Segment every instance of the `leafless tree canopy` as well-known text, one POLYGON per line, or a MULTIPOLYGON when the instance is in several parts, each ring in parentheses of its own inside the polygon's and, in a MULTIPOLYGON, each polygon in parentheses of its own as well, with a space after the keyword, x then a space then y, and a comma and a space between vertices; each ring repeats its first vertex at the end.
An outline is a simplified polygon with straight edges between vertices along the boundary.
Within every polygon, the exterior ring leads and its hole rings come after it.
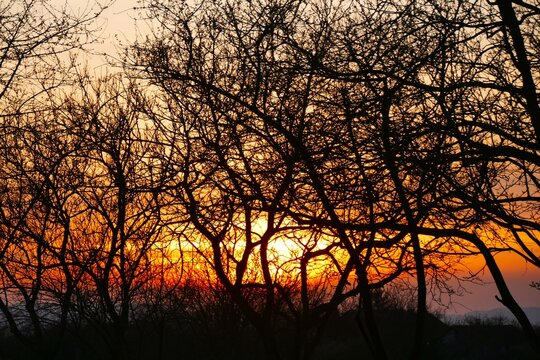
POLYGON ((164 358, 166 333, 172 325, 177 332, 217 324, 239 337, 251 330, 270 359, 313 359, 334 314, 350 309, 359 310, 358 324, 371 357, 384 360, 390 355, 377 316, 382 310, 411 309, 415 314, 406 356, 412 359, 426 358, 430 300, 445 306, 470 278, 459 271, 463 259, 481 256, 497 287, 499 301, 512 312, 533 348, 539 350, 539 340, 529 320, 509 290, 494 255, 507 251, 539 268, 540 62, 540 3, 536 1, 483 0, 361 1, 289 0, 271 1, 143 1, 140 8, 153 30, 125 49, 123 69, 116 75, 96 79, 73 67, 71 72, 61 71, 62 55, 91 41, 91 22, 104 7, 76 14, 43 1, 13 0, 0 7, 0 100, 2 117, 0 155, 0 308, 12 333, 31 348, 54 358, 70 335, 92 329, 114 358, 138 358, 132 339, 155 329, 158 358, 164 358))

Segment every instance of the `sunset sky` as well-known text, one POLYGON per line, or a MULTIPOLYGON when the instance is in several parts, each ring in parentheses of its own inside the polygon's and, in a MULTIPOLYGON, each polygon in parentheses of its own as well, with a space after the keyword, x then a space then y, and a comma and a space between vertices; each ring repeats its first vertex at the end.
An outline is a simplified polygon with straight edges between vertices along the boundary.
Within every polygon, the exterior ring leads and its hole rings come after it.
MULTIPOLYGON (((498 254, 496 258, 504 272, 509 287, 519 303, 524 307, 536 307, 540 306, 540 291, 528 286, 531 282, 540 280, 540 269, 527 264, 521 259, 515 255, 505 254, 498 254)), ((484 310, 488 310, 501 307, 501 304, 494 298, 498 293, 489 273, 486 268, 483 273, 484 285, 467 284, 467 289, 471 292, 461 297, 456 297, 454 307, 448 312, 465 313, 469 311, 484 310)), ((480 268, 482 264, 482 259, 475 259, 472 263, 471 268, 480 268)))
MULTIPOLYGON (((105 53, 114 58, 117 50, 137 38, 136 29, 143 32, 137 35, 140 37, 144 36, 145 23, 140 20, 136 22, 132 19, 137 16, 137 10, 132 9, 139 4, 135 1, 117 1, 111 7, 107 9, 100 20, 103 24, 102 43, 95 46, 95 51, 105 53)), ((540 281, 540 269, 533 266, 529 266, 517 256, 506 254, 498 254, 496 258, 504 272, 510 289, 522 307, 531 307, 540 306, 540 291, 530 287, 531 281, 540 281)), ((470 293, 454 298, 454 304, 447 312, 461 314, 471 311, 498 308, 502 306, 495 298, 497 291, 487 269, 481 274, 486 284, 482 285, 469 284, 465 286, 470 293)), ((115 72, 106 63, 104 57, 93 56, 88 60, 91 67, 98 73, 115 72)), ((467 260, 472 271, 479 271, 482 266, 482 261, 476 258, 467 260)), ((69 1, 69 6, 73 9, 84 9, 87 5, 87 0, 69 1)), ((54 0, 62 4, 63 0, 54 0)))

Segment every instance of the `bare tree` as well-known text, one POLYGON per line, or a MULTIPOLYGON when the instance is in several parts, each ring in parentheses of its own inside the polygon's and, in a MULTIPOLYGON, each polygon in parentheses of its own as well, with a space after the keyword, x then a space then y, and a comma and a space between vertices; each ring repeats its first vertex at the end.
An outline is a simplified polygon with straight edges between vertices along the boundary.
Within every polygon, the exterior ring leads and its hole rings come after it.
POLYGON ((69 140, 65 131, 55 121, 54 112, 19 115, 6 119, 16 125, 2 128, 2 196, 0 201, 2 236, 2 262, 1 266, 2 292, 1 309, 12 333, 30 348, 44 356, 52 356, 58 348, 68 324, 71 298, 80 277, 72 273, 66 252, 71 239, 70 214, 70 197, 80 180, 72 174, 68 158, 77 145, 69 140), (45 334, 48 330, 57 332, 58 337, 46 339, 45 334))
POLYGON ((70 155, 70 160, 75 165, 73 171, 81 178, 81 182, 73 194, 71 201, 79 206, 71 212, 71 245, 68 249, 70 260, 82 277, 74 298, 77 315, 105 332, 105 339, 119 358, 129 358, 129 347, 126 342, 125 334, 132 320, 131 311, 145 304, 137 304, 144 298, 139 296, 142 289, 149 285, 159 287, 161 282, 169 279, 153 279, 149 275, 156 270, 152 264, 157 261, 167 262, 161 249, 168 239, 164 231, 161 208, 163 204, 161 188, 166 179, 166 166, 161 159, 162 147, 153 137, 154 131, 152 125, 145 116, 144 108, 149 105, 133 84, 123 84, 119 78, 92 80, 81 76, 80 86, 60 104, 59 120, 68 131, 68 137, 80 145, 70 155))
MULTIPOLYGON (((68 55, 70 51, 83 48, 87 44, 95 40, 95 20, 109 4, 97 4, 93 5, 87 4, 85 8, 79 9, 72 8, 67 2, 63 4, 45 0, 9 0, 2 3, 0 7, 0 74, 0 100, 9 95, 10 91, 14 92, 11 97, 18 100, 18 107, 22 106, 37 94, 57 86, 65 81, 69 72, 57 71, 63 67, 71 66, 68 55)), ((2 113, 7 110, 4 103, 2 113)))
MULTIPOLYGON (((324 21, 339 22, 347 10, 321 4, 292 1, 281 4, 264 3, 235 5, 227 2, 185 8, 177 12, 166 3, 155 3, 150 7, 164 23, 162 29, 175 29, 174 35, 168 33, 154 43, 144 43, 134 48, 134 65, 144 69, 146 75, 180 106, 174 117, 179 134, 174 136, 184 170, 182 188, 184 192, 176 195, 184 204, 197 231, 209 242, 207 255, 219 278, 268 342, 273 336, 242 295, 243 279, 253 249, 260 247, 261 286, 266 292, 266 313, 271 313, 275 303, 274 287, 281 287, 272 277, 268 253, 272 240, 296 228, 318 236, 317 244, 322 244, 325 237, 332 239, 327 249, 308 249, 299 258, 301 276, 307 276, 307 263, 319 256, 327 256, 337 266, 340 274, 339 285, 325 307, 336 307, 344 298, 344 285, 355 269, 361 285, 353 290, 362 292, 362 299, 369 299, 369 290, 391 280, 410 267, 410 262, 404 261, 384 272, 379 271, 379 279, 367 279, 371 269, 383 269, 382 263, 392 264, 393 254, 406 252, 406 247, 384 251, 404 238, 399 231, 381 241, 376 241, 375 216, 371 210, 371 224, 358 228, 343 226, 352 217, 369 223, 365 216, 370 210, 365 210, 377 196, 370 188, 367 202, 357 192, 365 189, 361 184, 352 192, 347 181, 364 181, 362 158, 350 162, 350 152, 343 152, 343 138, 350 129, 340 123, 342 110, 326 98, 340 93, 335 81, 319 75, 309 65, 324 55, 331 44, 332 28, 324 21), (266 230, 259 235, 252 228, 254 222, 263 219, 266 230), (338 258, 330 249, 345 247, 347 256, 338 258), (311 33, 312 19, 319 21, 311 33), (347 165, 355 166, 350 172, 347 165), (314 46, 308 50, 301 46, 314 46)), ((374 340, 381 357, 384 352, 381 341, 374 340)), ((301 298, 305 309, 309 303, 306 293, 301 298)), ((275 344, 269 343, 266 347, 275 354, 275 344)), ((375 325, 371 316, 370 326, 375 334, 375 325)), ((301 324, 310 318, 297 318, 301 324)), ((306 279, 301 287, 307 291, 306 279)))
MULTIPOLYGON (((514 251, 535 264, 537 170, 535 132, 534 82, 536 5, 524 3, 494 5, 482 2, 367 2, 362 4, 292 1, 277 3, 235 4, 219 1, 174 9, 168 2, 154 2, 148 5, 162 27, 154 41, 135 45, 131 64, 181 106, 180 122, 185 133, 178 151, 185 154, 181 164, 200 163, 200 169, 184 172, 187 192, 176 197, 184 199, 192 223, 211 242, 212 260, 221 281, 230 283, 221 245, 237 224, 239 215, 247 225, 266 194, 258 188, 259 181, 250 160, 259 157, 282 168, 272 168, 273 179, 287 180, 270 187, 270 204, 279 204, 269 219, 281 212, 309 231, 327 233, 347 252, 348 264, 355 270, 375 357, 386 358, 371 312, 370 290, 408 271, 417 279, 418 316, 411 358, 420 357, 429 283, 456 275, 449 266, 439 267, 440 260, 481 253, 497 284, 502 302, 511 309, 534 345, 538 342, 529 321, 509 291, 493 254, 499 251, 514 251), (487 238, 503 228, 512 236, 487 238), (513 5, 523 17, 516 23, 513 5), (292 188, 294 192, 280 193, 281 186, 292 188)), ((236 262, 231 249, 224 252, 236 262)), ((240 230, 250 233, 249 225, 240 230)))

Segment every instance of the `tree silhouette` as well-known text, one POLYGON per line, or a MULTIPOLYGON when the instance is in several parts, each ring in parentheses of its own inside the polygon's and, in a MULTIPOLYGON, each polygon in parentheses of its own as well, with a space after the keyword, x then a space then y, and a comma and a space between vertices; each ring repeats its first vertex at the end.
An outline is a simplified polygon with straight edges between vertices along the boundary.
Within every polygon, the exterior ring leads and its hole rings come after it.
MULTIPOLYGON (((455 275, 449 267, 437 268, 437 258, 481 252, 501 292, 502 302, 512 310, 533 342, 537 343, 532 327, 509 292, 491 251, 517 250, 530 260, 534 260, 528 245, 516 250, 511 241, 490 242, 484 235, 504 223, 494 218, 496 204, 524 202, 524 198, 514 201, 503 195, 517 184, 503 182, 513 167, 502 166, 492 153, 503 149, 493 139, 504 134, 504 125, 491 124, 480 131, 476 128, 486 109, 510 109, 501 95, 489 96, 502 90, 521 97, 515 86, 488 81, 492 71, 506 82, 510 73, 499 66, 506 63, 504 48, 493 47, 491 63, 483 64, 483 39, 499 32, 498 13, 473 2, 454 7, 431 1, 408 3, 387 2, 360 6, 340 4, 334 6, 320 2, 289 1, 278 4, 265 3, 234 5, 227 2, 183 8, 177 12, 165 2, 155 3, 150 7, 164 32, 155 41, 135 45, 131 65, 143 70, 143 74, 174 98, 193 97, 198 103, 219 108, 219 116, 231 110, 239 112, 229 128, 250 126, 280 145, 285 143, 292 154, 281 159, 301 169, 291 177, 303 184, 302 196, 287 204, 289 213, 297 222, 329 230, 348 253, 355 269, 364 308, 370 313, 369 288, 378 285, 369 275, 384 267, 380 262, 393 258, 393 267, 381 281, 390 281, 404 271, 414 268, 418 292, 418 317, 412 357, 418 357, 422 347, 422 325, 426 310, 427 283, 426 268, 433 274, 430 279, 455 275)), ((368 314, 366 318, 376 358, 384 358, 384 348, 376 333, 376 325, 368 314)), ((513 214, 510 224, 525 224, 513 214)), ((215 125, 215 134, 227 131, 225 122, 222 129, 215 125)), ((235 137, 242 140, 248 136, 238 132, 235 137)), ((533 170, 527 170, 527 179, 532 179, 533 170)))
POLYGON ((198 348, 206 341, 220 347, 240 336, 252 342, 242 350, 256 352, 260 345, 270 359, 311 359, 326 340, 324 328, 354 303, 359 330, 373 359, 393 357, 379 313, 402 304, 388 302, 386 289, 407 287, 407 311, 413 310, 415 321, 403 336, 410 349, 402 356, 417 359, 429 357, 429 302, 456 291, 450 283, 469 280, 459 269, 464 258, 481 255, 498 289, 497 299, 512 311, 533 347, 540 346, 534 329, 510 291, 495 255, 509 251, 533 266, 540 266, 538 227, 539 52, 538 31, 539 7, 536 1, 362 1, 289 0, 240 2, 217 0, 179 3, 165 0, 142 2, 154 31, 126 49, 123 71, 96 79, 76 69, 68 54, 92 40, 91 23, 105 7, 76 16, 45 1, 11 1, 1 6, 0 65, 0 308, 12 333, 31 351, 53 358, 61 355, 73 336, 98 356, 131 359, 145 356, 143 346, 155 346, 157 358, 167 358, 171 338, 179 334, 198 348))
MULTIPOLYGON (((1 31, 0 40, 0 100, 9 95, 11 99, 8 103, 3 103, 3 114, 8 108, 12 111, 22 111, 21 107, 26 108, 25 104, 39 94, 65 83, 69 68, 73 66, 68 57, 70 51, 80 49, 95 40, 95 21, 108 5, 95 4, 87 6, 83 11, 71 9, 67 3, 62 6, 47 0, 8 0, 0 6, 1 31), (14 105, 14 100, 17 100, 15 109, 11 109, 14 105), (59 71, 62 67, 66 72, 59 71)), ((38 103, 33 103, 28 106, 29 110, 35 109, 38 103)))

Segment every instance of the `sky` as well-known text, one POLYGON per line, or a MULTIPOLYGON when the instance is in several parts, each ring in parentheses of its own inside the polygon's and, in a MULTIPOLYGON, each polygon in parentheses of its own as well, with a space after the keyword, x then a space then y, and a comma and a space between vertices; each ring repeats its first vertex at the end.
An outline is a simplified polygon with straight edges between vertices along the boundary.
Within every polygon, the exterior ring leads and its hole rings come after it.
POLYGON ((95 24, 100 30, 97 34, 99 38, 97 42, 86 48, 93 53, 86 60, 91 68, 97 69, 108 66, 108 59, 113 60, 118 57, 118 51, 123 46, 136 39, 139 29, 145 28, 144 21, 134 19, 141 13, 136 8, 140 6, 139 1, 135 0, 51 0, 51 3, 59 8, 66 6, 72 14, 78 14, 87 13, 89 9, 98 9, 95 2, 104 3, 112 1, 108 7, 103 12, 97 20, 95 24))
MULTIPOLYGON (((116 0, 103 14, 99 21, 102 27, 101 42, 93 47, 96 53, 105 53, 114 59, 117 51, 123 45, 136 39, 138 30, 146 28, 143 21, 135 21, 134 18, 139 11, 134 8, 140 5, 135 0, 125 1, 116 0)), ((519 304, 523 307, 540 307, 540 291, 529 286, 532 281, 540 281, 540 269, 527 264, 517 256, 506 254, 498 254, 496 259, 502 269, 509 287, 519 304)), ((462 314, 472 311, 480 311, 489 310, 502 307, 495 297, 498 293, 489 272, 486 270, 480 274, 485 284, 466 284, 467 293, 460 297, 454 297, 453 305, 446 311, 450 314, 462 314)), ((90 66, 97 70, 108 72, 106 56, 94 55, 89 61, 90 66)), ((88 5, 88 0, 72 0, 67 3, 73 10, 78 11, 85 9, 88 5)), ((472 269, 479 270, 482 266, 482 260, 472 259, 469 264, 472 269)), ((54 0, 55 3, 63 4, 64 0, 54 0)))
MULTIPOLYGON (((540 307, 540 291, 530 286, 531 281, 540 281, 540 269, 528 264, 515 254, 504 253, 496 255, 495 259, 501 268, 508 286, 513 295, 522 307, 540 307)), ((499 293, 487 268, 480 274, 484 284, 466 284, 466 290, 469 292, 460 297, 454 298, 454 303, 447 313, 463 314, 472 311, 482 311, 503 307, 494 297, 499 293)), ((480 270, 483 264, 482 260, 478 258, 469 260, 471 270, 480 270)))

